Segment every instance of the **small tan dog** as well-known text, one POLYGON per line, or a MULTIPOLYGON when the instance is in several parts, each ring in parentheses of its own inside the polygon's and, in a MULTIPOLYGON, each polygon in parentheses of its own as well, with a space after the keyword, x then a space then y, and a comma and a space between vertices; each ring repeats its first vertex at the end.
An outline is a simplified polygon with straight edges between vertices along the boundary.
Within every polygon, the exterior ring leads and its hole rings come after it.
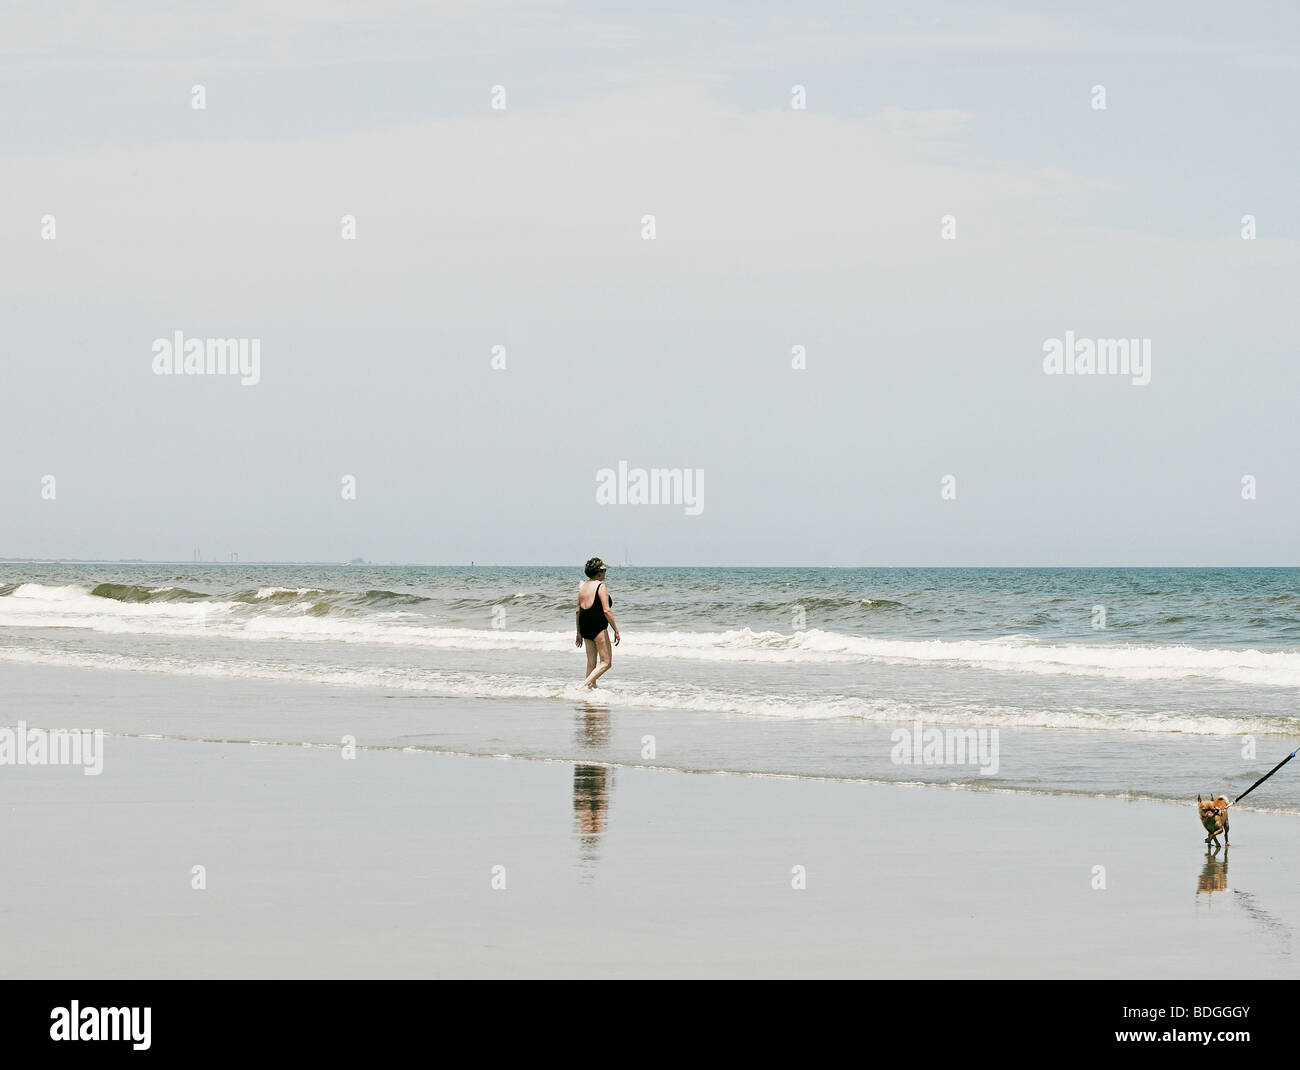
POLYGON ((1226 795, 1203 799, 1198 793, 1197 803, 1200 819, 1204 827, 1209 834, 1204 842, 1208 845, 1212 843, 1216 849, 1220 846, 1217 837, 1221 831, 1224 837, 1224 845, 1228 844, 1229 819, 1228 810, 1231 805, 1226 795))

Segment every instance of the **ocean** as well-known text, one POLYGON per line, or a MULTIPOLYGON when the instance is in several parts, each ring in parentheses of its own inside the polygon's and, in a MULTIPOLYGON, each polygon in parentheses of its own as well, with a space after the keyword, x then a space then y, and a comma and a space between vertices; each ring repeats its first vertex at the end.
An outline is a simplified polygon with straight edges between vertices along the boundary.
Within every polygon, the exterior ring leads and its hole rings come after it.
MULTIPOLYGON (((573 643, 578 568, 66 563, 0 563, 0 678, 10 677, 4 721, 137 735, 333 746, 349 735, 360 746, 682 769, 687 771, 932 784, 963 790, 1099 795, 1187 802, 1198 792, 1235 795, 1300 744, 1300 569, 1012 569, 612 568, 608 580, 623 641, 594 696, 576 691, 586 660, 573 643)), ((1254 792, 1242 807, 1300 813, 1299 761, 1254 792)))

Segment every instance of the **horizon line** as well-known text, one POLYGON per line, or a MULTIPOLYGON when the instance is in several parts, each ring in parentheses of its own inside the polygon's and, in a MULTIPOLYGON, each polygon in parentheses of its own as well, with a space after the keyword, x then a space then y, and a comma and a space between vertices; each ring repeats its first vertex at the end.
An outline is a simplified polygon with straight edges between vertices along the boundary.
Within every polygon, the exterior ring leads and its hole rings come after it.
MULTIPOLYGON (((546 568, 583 570, 581 565, 545 563, 486 563, 369 562, 355 564, 350 561, 330 560, 255 560, 239 561, 215 560, 115 558, 69 558, 0 557, 0 565, 27 564, 57 565, 64 564, 195 565, 230 567, 253 566, 296 566, 376 568, 546 568)), ((798 569, 821 570, 916 569, 1259 569, 1300 569, 1300 564, 1194 564, 1080 564, 1020 565, 998 564, 954 565, 919 564, 887 565, 816 565, 794 564, 759 565, 679 564, 628 564, 610 566, 610 571, 616 572, 622 569, 798 569)))

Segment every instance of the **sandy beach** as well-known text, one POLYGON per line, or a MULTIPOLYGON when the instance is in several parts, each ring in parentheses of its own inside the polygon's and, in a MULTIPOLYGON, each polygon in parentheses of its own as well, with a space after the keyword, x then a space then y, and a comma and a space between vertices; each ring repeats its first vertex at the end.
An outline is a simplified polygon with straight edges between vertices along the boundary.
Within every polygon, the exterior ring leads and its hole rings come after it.
MULTIPOLYGON (((1023 755, 1053 739, 1065 769, 1101 753, 1085 732, 1006 730, 1002 738, 1003 779, 971 777, 956 785, 878 782, 890 770, 888 724, 767 721, 580 701, 458 699, 339 684, 5 662, 0 667, 10 726, 102 730, 96 776, 75 765, 0 764, 0 846, 6 859, 0 921, 7 976, 20 978, 713 977, 1009 978, 1278 978, 1300 976, 1293 950, 1300 895, 1289 861, 1300 815, 1271 812, 1274 780, 1233 813, 1231 848, 1209 856, 1189 801, 1043 793, 1010 784, 1023 755), (857 777, 816 776, 816 760, 832 746, 857 777)), ((1230 737, 1141 739, 1110 765, 1113 784, 1137 784, 1159 767, 1214 768, 1237 743, 1230 737)))
POLYGON ((1298 827, 1290 816, 1249 813, 1234 824, 1235 847, 1207 861, 1191 807, 736 775, 705 775, 593 764, 360 750, 351 761, 332 748, 109 737, 99 777, 66 767, 5 767, 0 778, 0 846, 7 860, 0 928, 10 977, 885 977, 1292 977, 1300 893, 1283 862, 1298 827), (206 888, 194 889, 195 866, 205 867, 206 888))

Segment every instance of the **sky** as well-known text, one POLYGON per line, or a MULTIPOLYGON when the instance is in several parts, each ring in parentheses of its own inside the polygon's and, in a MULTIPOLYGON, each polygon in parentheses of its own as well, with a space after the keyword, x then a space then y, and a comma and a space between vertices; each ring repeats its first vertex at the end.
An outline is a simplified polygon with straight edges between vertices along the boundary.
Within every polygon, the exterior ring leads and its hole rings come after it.
POLYGON ((1296 565, 1300 539, 1297 161, 1300 14, 1292 3, 730 4, 308 2, 166 3, 5 4, 0 21, 0 557, 205 559, 569 565, 593 555, 645 565, 1296 565), (257 342, 258 376, 157 374, 155 342, 182 337, 257 342), (599 472, 620 467, 703 472, 700 507, 598 501, 599 472), (1046 373, 1045 345, 1070 338, 1146 341, 1150 376, 1046 373))

